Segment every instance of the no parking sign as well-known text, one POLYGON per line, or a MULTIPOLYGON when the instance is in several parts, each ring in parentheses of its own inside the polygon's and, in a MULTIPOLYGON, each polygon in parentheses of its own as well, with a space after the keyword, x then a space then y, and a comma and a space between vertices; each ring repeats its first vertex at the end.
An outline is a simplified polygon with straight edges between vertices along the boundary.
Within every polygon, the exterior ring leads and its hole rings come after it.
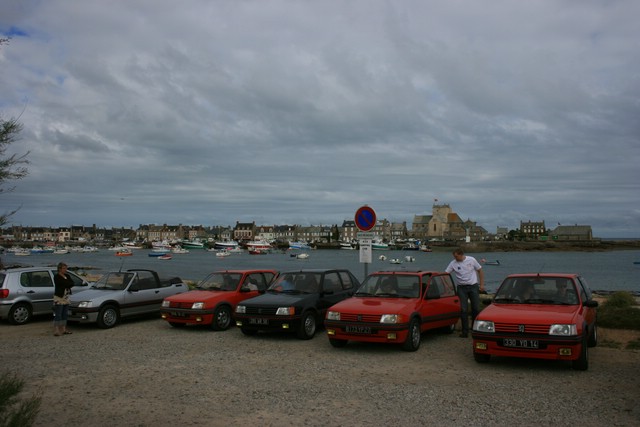
POLYGON ((358 229, 362 231, 368 231, 375 227, 376 223, 376 213, 370 206, 364 205, 357 210, 355 216, 355 223, 358 229))

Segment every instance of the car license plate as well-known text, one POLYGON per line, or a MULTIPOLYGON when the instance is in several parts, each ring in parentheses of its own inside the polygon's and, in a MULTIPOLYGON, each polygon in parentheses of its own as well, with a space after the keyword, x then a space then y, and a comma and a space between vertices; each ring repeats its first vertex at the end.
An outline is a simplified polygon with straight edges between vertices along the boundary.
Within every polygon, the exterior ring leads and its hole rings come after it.
POLYGON ((174 312, 172 312, 169 314, 173 317, 179 317, 177 318, 184 317, 188 317, 188 314, 184 313, 174 312))
POLYGON ((373 332, 372 331, 371 327, 361 326, 351 326, 351 325, 345 327, 345 331, 348 333, 363 334, 370 334, 373 332))
POLYGON ((261 325, 268 325, 269 323, 269 319, 263 318, 250 318, 249 321, 250 324, 261 325))
POLYGON ((503 346, 506 347, 518 348, 539 349, 539 340, 519 339, 514 339, 504 338, 503 341, 503 346))

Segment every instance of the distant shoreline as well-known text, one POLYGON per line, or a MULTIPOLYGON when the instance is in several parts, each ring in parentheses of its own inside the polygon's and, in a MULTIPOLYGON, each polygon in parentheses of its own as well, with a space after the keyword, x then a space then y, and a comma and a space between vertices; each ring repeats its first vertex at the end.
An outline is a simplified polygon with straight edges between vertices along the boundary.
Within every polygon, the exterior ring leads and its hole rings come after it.
POLYGON ((478 242, 462 243, 460 246, 467 251, 472 252, 511 252, 534 251, 573 251, 596 252, 619 250, 640 250, 640 240, 593 240, 591 241, 567 241, 557 242, 553 241, 541 242, 540 241, 532 242, 499 241, 489 242, 478 242))

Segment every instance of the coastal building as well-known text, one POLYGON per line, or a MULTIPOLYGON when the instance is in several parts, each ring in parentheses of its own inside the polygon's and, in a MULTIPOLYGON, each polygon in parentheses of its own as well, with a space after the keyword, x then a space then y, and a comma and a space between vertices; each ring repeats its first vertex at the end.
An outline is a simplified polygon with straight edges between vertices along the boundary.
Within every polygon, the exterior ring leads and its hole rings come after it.
POLYGON ((233 230, 233 240, 240 242, 241 241, 249 241, 254 240, 255 236, 255 221, 250 223, 244 223, 236 222, 236 225, 233 230))
POLYGON ((548 234, 548 238, 552 240, 559 241, 589 241, 593 240, 593 236, 591 226, 587 225, 579 225, 575 225, 569 226, 558 225, 554 230, 550 230, 548 234))
POLYGON ((544 221, 529 221, 525 222, 521 221, 519 230, 522 236, 529 239, 538 239, 540 236, 547 235, 547 232, 544 221))

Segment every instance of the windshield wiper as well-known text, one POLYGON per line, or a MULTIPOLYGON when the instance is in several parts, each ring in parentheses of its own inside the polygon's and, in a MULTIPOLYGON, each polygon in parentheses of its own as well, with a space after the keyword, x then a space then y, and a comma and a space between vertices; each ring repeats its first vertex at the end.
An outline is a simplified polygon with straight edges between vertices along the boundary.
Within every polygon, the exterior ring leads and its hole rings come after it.
POLYGON ((370 296, 373 294, 366 292, 357 292, 353 295, 356 296, 370 296))
POLYGON ((520 301, 514 298, 499 297, 501 298, 496 298, 495 297, 494 302, 501 303, 517 303, 520 301))

